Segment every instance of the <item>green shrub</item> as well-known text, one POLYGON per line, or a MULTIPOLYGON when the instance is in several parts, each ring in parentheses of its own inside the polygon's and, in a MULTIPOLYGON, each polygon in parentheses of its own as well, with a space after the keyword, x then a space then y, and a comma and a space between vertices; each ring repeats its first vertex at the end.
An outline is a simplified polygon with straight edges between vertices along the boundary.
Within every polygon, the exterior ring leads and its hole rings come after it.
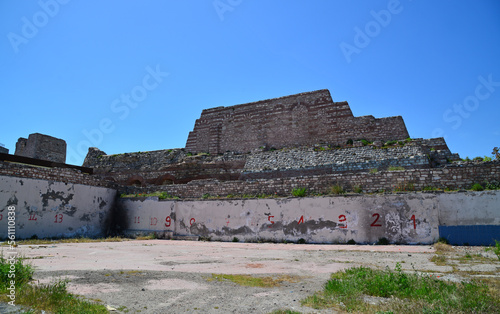
POLYGON ((485 189, 488 190, 496 190, 500 189, 500 183, 497 181, 493 181, 491 182, 486 182, 484 186, 485 189))
POLYGON ((437 242, 437 243, 448 244, 449 244, 449 242, 447 238, 443 237, 439 237, 438 241, 437 242))
POLYGON ((292 193, 293 196, 298 197, 302 197, 306 196, 307 192, 307 189, 305 188, 294 188, 291 193, 292 193))
POLYGON ((348 139, 346 142, 347 145, 352 145, 353 144, 353 140, 352 139, 348 139))
POLYGON ((345 192, 342 186, 338 184, 337 184, 335 185, 334 185, 330 188, 331 192, 331 193, 339 195, 340 194, 344 194, 345 192))
POLYGON ((470 188, 474 191, 483 191, 484 189, 482 185, 478 183, 476 183, 470 188))
POLYGON ((202 196, 202 199, 207 199, 211 197, 212 196, 208 193, 204 193, 202 196))
POLYGON ((376 243, 376 245, 388 245, 390 244, 388 239, 384 237, 380 238, 376 243))
POLYGON ((492 161, 492 158, 487 156, 484 156, 483 161, 485 162, 492 161))
POLYGON ((377 270, 361 266, 344 270, 332 274, 331 278, 325 285, 323 291, 305 299, 302 304, 318 309, 327 308, 334 308, 342 312, 385 313, 496 313, 500 306, 500 302, 493 289, 489 290, 488 286, 473 280, 468 282, 456 283, 439 279, 432 275, 415 273, 408 274, 402 271, 401 264, 397 263, 394 271, 388 270, 377 270), (374 305, 367 304, 364 296, 371 296, 385 298, 384 302, 374 305))
POLYGON ((239 242, 239 238, 235 237, 232 239, 232 242, 239 242))
POLYGON ((356 244, 356 241, 352 239, 351 239, 347 241, 347 244, 353 245, 356 244))
POLYGON ((483 157, 478 156, 474 158, 473 161, 479 162, 483 161, 483 157))
POLYGON ((368 141, 365 139, 361 139, 360 141, 362 142, 363 146, 366 146, 372 143, 373 142, 368 141))
POLYGON ((372 174, 374 174, 378 172, 378 169, 376 168, 372 168, 374 169, 370 169, 369 173, 372 174))
POLYGON ((431 186, 427 186, 423 188, 423 191, 434 191, 439 190, 435 187, 431 186))
POLYGON ((297 244, 305 244, 306 242, 307 241, 303 238, 300 238, 297 242, 297 244))
POLYGON ((387 141, 385 144, 385 146, 391 146, 397 143, 397 141, 395 140, 391 140, 393 141, 387 141))
POLYGON ((394 171, 405 170, 403 167, 399 166, 391 166, 387 169, 390 171, 394 171))
POLYGON ((362 193, 363 190, 362 190, 361 186, 354 186, 353 191, 356 193, 362 193))

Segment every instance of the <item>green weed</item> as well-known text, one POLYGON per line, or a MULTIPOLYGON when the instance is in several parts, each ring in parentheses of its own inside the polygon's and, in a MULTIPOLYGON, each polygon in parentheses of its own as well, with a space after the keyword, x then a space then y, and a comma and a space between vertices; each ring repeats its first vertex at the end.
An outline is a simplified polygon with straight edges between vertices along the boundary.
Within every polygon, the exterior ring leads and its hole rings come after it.
POLYGON ((291 193, 292 193, 293 196, 298 197, 302 197, 306 196, 307 192, 307 189, 305 188, 294 188, 291 193))
POLYGON ((440 280, 433 276, 415 273, 407 274, 402 271, 401 266, 398 262, 394 271, 388 270, 375 270, 364 267, 351 268, 332 274, 331 278, 325 285, 324 290, 302 301, 302 304, 318 309, 325 308, 335 308, 350 312, 374 312, 381 311, 399 313, 435 313, 462 312, 466 313, 481 312, 495 312, 500 305, 500 301, 492 296, 487 286, 474 281, 456 284, 452 282, 440 280), (364 302, 364 295, 380 298, 384 301, 376 305, 368 304, 364 302))

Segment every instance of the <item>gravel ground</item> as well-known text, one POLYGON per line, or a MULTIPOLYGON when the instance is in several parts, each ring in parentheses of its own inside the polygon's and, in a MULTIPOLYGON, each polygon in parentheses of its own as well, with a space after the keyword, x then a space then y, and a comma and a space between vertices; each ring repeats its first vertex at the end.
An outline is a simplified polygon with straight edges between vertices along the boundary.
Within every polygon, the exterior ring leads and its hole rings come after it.
POLYGON ((394 268, 398 261, 405 270, 427 272, 452 280, 463 280, 460 271, 476 271, 475 275, 499 276, 500 264, 492 252, 486 252, 482 247, 461 247, 448 254, 450 262, 444 266, 438 266, 428 260, 436 253, 432 246, 408 246, 328 245, 265 244, 153 240, 37 245, 24 245, 17 248, 20 254, 28 258, 35 267, 35 280, 42 284, 67 278, 69 291, 103 303, 123 313, 267 313, 280 309, 289 309, 305 313, 332 313, 331 309, 323 312, 299 305, 301 300, 317 291, 321 290, 331 273, 347 268, 363 265, 378 268, 394 268), (213 274, 245 274, 287 279, 280 286, 271 288, 243 287, 228 281, 211 280, 213 274), (485 257, 480 263, 464 263, 457 258, 468 253, 475 256, 479 254, 485 257))

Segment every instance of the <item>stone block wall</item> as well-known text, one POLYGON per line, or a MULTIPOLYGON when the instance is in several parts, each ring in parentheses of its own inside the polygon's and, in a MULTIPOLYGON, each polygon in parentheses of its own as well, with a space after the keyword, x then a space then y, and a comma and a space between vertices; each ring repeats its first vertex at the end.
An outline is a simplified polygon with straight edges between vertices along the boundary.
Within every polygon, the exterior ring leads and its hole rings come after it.
POLYGON ((80 184, 93 186, 114 187, 114 185, 109 182, 103 180, 99 177, 84 173, 76 169, 68 168, 48 168, 0 161, 0 176, 4 176, 24 178, 28 178, 45 180, 66 183, 80 184))
POLYGON ((317 151, 313 148, 299 148, 250 154, 247 158, 244 170, 244 174, 259 172, 266 170, 271 170, 280 171, 292 169, 323 167, 328 167, 332 169, 331 173, 336 172, 365 170, 374 169, 382 169, 391 166, 401 166, 409 168, 429 168, 429 160, 423 147, 412 144, 408 144, 402 147, 393 147, 381 149, 373 146, 353 147, 354 148, 323 150, 317 151))
POLYGON ((194 128, 190 133, 186 145, 186 151, 194 153, 207 152, 214 154, 230 151, 245 153, 262 146, 278 148, 303 146, 318 143, 326 143, 334 145, 345 144, 348 139, 382 140, 407 139, 409 135, 403 120, 401 116, 377 119, 371 116, 354 117, 347 102, 333 102, 329 90, 320 90, 312 92, 304 93, 229 107, 219 107, 203 110, 200 119, 196 120, 194 128))
POLYGON ((66 159, 66 143, 64 140, 37 133, 29 135, 28 139, 20 137, 16 145, 15 155, 38 159, 61 163, 65 163, 66 159))
POLYGON ((500 162, 495 160, 490 162, 452 164, 443 168, 409 169, 394 171, 380 171, 375 173, 365 172, 358 172, 326 174, 319 175, 240 181, 197 180, 184 184, 142 187, 123 187, 120 191, 124 193, 150 193, 160 191, 164 191, 174 196, 185 198, 201 198, 205 193, 213 196, 242 195, 256 195, 260 194, 289 196, 294 188, 307 188, 310 193, 329 193, 332 186, 338 184, 348 191, 352 191, 355 186, 360 187, 364 193, 413 189, 417 191, 430 187, 456 189, 470 189, 474 183, 493 182, 500 182, 500 162))
POLYGON ((240 155, 229 152, 222 155, 193 155, 186 153, 184 149, 175 149, 107 155, 106 153, 95 148, 90 148, 83 165, 87 167, 93 168, 95 174, 102 178, 126 185, 133 184, 145 185, 150 184, 157 185, 179 183, 186 183, 192 180, 211 178, 216 178, 220 180, 237 180, 244 166, 246 157, 245 155, 240 155))

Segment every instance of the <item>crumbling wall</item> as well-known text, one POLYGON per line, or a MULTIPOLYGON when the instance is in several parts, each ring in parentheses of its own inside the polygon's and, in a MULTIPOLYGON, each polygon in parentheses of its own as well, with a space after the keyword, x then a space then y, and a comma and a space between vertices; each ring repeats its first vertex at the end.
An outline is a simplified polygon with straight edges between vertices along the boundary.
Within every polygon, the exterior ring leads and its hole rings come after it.
POLYGON ((181 184, 194 180, 211 178, 215 178, 219 180, 237 180, 245 164, 246 156, 236 154, 229 152, 222 155, 211 155, 207 154, 195 155, 185 152, 184 149, 175 149, 107 155, 106 153, 95 148, 90 148, 83 166, 93 168, 93 173, 102 178, 126 185, 134 184, 145 185, 181 184))
MULTIPOLYGON (((337 184, 342 186, 344 190, 351 191, 358 187, 364 192, 368 193, 386 191, 395 191, 422 190, 427 187, 431 187, 443 189, 470 189, 474 183, 495 182, 500 182, 500 161, 491 161, 489 162, 464 162, 451 164, 443 168, 411 169, 392 171, 362 172, 350 172, 305 176, 301 176, 241 181, 196 180, 185 184, 179 184, 159 186, 137 187, 123 187, 122 192, 127 193, 150 193, 158 191, 164 191, 174 196, 185 198, 199 198, 207 194, 212 196, 243 195, 256 195, 261 194, 272 195, 289 196, 294 188, 302 187, 307 189, 309 193, 329 193, 332 186, 337 184)), ((272 171, 268 171, 272 177, 272 171)))
MULTIPOLYGON (((407 244, 429 244, 437 241, 441 235, 441 227, 446 224, 459 224, 462 216, 467 224, 475 226, 477 233, 487 240, 476 244, 481 245, 490 244, 491 238, 499 235, 500 212, 496 210, 500 201, 500 191, 489 191, 485 192, 461 192, 441 194, 417 193, 322 197, 236 200, 160 201, 156 198, 122 199, 122 205, 128 216, 130 233, 144 233, 151 232, 172 237, 183 237, 195 236, 213 240, 232 241, 235 237, 240 241, 272 241, 276 242, 304 240, 309 243, 346 243, 352 239, 357 243, 374 243, 385 237, 390 243, 407 244), (487 233, 495 228, 496 234, 487 233)), ((464 234, 464 239, 472 244, 475 236, 464 234)))
POLYGON ((186 145, 186 151, 194 153, 205 152, 215 154, 227 151, 233 151, 245 153, 262 146, 278 148, 308 145, 316 143, 326 143, 335 145, 344 144, 350 139, 382 140, 407 139, 409 135, 403 120, 401 116, 377 119, 372 116, 354 117, 347 102, 333 102, 328 89, 311 92, 228 107, 219 107, 203 110, 200 119, 196 120, 194 128, 190 133, 186 145))
POLYGON ((0 238, 5 239, 9 233, 14 234, 16 239, 36 237, 40 238, 49 237, 77 237, 81 236, 90 237, 104 236, 105 222, 110 210, 114 205, 116 190, 107 188, 44 180, 0 175, 0 238), (14 216, 8 212, 15 212, 14 216))
POLYGON ((65 163, 66 159, 66 142, 63 140, 39 133, 29 134, 28 139, 20 137, 16 145, 15 155, 38 159, 51 161, 61 163, 65 163))
POLYGON ((244 170, 244 174, 260 172, 264 170, 276 170, 281 171, 291 169, 295 169, 317 167, 331 167, 331 173, 335 172, 364 170, 377 168, 381 170, 390 166, 400 166, 410 168, 429 168, 429 159, 422 147, 412 143, 402 147, 378 148, 374 146, 367 146, 342 149, 335 149, 319 150, 315 147, 286 149, 249 154, 247 158, 244 170))
POLYGON ((72 168, 48 168, 0 161, 0 176, 6 176, 24 178, 29 178, 54 181, 66 183, 81 184, 86 185, 97 186, 112 187, 111 183, 101 179, 97 176, 93 176, 72 168))

